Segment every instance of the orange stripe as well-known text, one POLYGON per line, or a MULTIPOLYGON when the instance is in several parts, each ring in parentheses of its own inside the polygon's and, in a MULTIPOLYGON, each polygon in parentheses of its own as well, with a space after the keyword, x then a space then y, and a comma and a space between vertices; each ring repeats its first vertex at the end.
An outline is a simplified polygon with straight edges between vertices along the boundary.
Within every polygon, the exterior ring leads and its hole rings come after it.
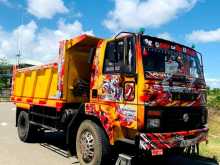
POLYGON ((34 101, 31 99, 26 99, 26 101, 30 103, 34 101))
POLYGON ((17 98, 16 101, 22 101, 22 98, 17 98))
POLYGON ((39 104, 46 104, 48 102, 44 100, 39 100, 39 104))

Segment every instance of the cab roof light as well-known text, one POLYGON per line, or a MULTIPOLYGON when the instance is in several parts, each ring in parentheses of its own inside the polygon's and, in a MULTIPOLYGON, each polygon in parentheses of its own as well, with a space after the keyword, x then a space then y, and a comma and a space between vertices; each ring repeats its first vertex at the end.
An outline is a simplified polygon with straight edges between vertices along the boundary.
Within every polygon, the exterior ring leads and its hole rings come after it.
POLYGON ((141 27, 139 30, 139 34, 142 34, 142 36, 145 32, 145 28, 141 27))

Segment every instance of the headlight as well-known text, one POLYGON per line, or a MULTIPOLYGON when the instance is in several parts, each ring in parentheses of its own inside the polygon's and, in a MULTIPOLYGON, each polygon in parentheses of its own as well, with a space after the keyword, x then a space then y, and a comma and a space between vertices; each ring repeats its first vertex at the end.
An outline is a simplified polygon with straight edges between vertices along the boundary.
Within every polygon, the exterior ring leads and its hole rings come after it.
POLYGON ((147 127, 150 128, 159 128, 160 126, 160 119, 147 119, 147 127))

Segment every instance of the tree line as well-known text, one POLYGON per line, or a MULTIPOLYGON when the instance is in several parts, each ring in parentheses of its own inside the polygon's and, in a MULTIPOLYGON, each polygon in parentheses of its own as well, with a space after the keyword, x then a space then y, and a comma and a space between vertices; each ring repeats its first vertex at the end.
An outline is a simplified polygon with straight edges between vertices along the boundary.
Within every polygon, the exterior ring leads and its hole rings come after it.
POLYGON ((207 98, 207 102, 208 100, 207 104, 209 107, 214 108, 220 110, 220 90, 219 88, 215 88, 211 89, 210 87, 207 87, 207 95, 208 93, 207 98))

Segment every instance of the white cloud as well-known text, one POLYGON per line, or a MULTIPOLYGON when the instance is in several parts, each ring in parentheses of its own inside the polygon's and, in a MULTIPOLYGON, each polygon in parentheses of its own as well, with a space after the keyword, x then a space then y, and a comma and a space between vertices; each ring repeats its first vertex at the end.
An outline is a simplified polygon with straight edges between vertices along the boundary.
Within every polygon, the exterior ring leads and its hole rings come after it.
POLYGON ((213 79, 207 78, 206 81, 207 85, 212 88, 220 88, 220 79, 213 79))
POLYGON ((8 3, 8 0, 0 0, 0 3, 4 3, 2 4, 7 3, 8 3))
POLYGON ((35 16, 40 19, 43 18, 50 19, 55 15, 59 13, 62 14, 67 13, 69 11, 65 6, 63 1, 61 0, 28 0, 28 5, 27 9, 29 13, 35 16))
POLYGON ((169 33, 167 32, 163 32, 165 33, 161 33, 157 35, 157 37, 167 40, 168 40, 172 41, 173 39, 169 33))
POLYGON ((107 18, 103 21, 104 25, 109 29, 113 31, 117 31, 127 29, 136 29, 136 30, 141 27, 158 27, 172 20, 181 13, 184 12, 188 11, 194 7, 198 0, 114 0, 115 2, 115 8, 111 11, 109 12, 107 18))
POLYGON ((194 31, 190 34, 186 35, 186 39, 191 42, 201 43, 216 42, 220 42, 220 28, 217 28, 219 29, 207 31, 203 30, 198 30, 194 31))
POLYGON ((12 4, 7 0, 0 0, 0 4, 2 4, 8 7, 12 7, 12 4))
POLYGON ((55 30, 46 28, 40 29, 36 23, 36 22, 32 21, 25 25, 22 25, 18 27, 11 32, 7 32, 2 28, 0 28, 0 58, 5 57, 11 62, 16 62, 16 56, 18 49, 22 50, 21 62, 26 62, 34 64, 47 63, 53 62, 56 58, 58 54, 59 45, 59 41, 71 38, 77 35, 84 33, 93 34, 93 31, 84 31, 82 24, 78 21, 71 23, 67 23, 63 20, 59 20, 57 24, 57 28, 55 30), (19 37, 19 42, 17 41, 19 37))

